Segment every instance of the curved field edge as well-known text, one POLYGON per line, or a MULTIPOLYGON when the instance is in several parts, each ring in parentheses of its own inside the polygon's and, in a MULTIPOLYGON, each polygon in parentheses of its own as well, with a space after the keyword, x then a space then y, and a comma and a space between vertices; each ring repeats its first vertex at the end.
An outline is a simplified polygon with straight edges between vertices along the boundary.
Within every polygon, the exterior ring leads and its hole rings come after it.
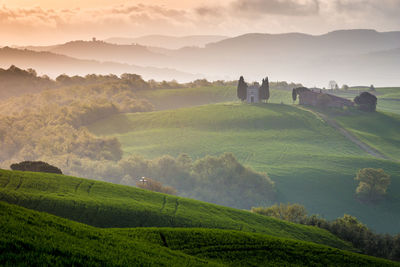
POLYGON ((54 174, 36 173, 0 170, 0 200, 32 209, 46 212, 72 220, 99 227, 172 227, 215 228, 236 230, 261 233, 275 236, 313 242, 343 249, 353 250, 352 246, 348 243, 343 241, 327 231, 314 227, 291 223, 241 210, 216 205, 194 200, 152 192, 132 187, 54 174))
POLYGON ((385 260, 358 254, 311 243, 236 231, 209 229, 138 228, 134 229, 101 229, 68 220, 44 213, 26 209, 15 205, 11 205, 0 201, 0 252, 0 264, 4 266, 66 265, 85 266, 196 266, 272 266, 280 265, 303 266, 341 266, 345 265, 360 266, 399 266, 399 264, 385 260))

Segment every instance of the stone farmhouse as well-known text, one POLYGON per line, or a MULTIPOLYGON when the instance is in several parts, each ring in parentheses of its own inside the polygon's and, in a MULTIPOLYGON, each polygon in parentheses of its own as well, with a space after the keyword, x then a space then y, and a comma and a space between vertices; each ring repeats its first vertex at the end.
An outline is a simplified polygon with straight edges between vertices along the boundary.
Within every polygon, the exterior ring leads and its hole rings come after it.
POLYGON ((351 107, 349 106, 354 106, 354 102, 350 100, 329 94, 322 92, 322 90, 316 90, 318 91, 311 90, 307 88, 300 88, 303 90, 297 90, 297 92, 299 96, 299 104, 302 105, 320 106, 341 108, 346 106, 351 107))

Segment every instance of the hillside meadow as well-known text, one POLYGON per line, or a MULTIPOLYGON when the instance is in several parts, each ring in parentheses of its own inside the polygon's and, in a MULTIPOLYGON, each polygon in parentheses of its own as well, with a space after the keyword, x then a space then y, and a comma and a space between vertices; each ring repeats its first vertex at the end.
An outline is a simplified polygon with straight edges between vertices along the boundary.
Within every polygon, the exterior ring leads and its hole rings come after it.
MULTIPOLYGON (((251 105, 232 102, 154 112, 131 114, 120 114, 90 125, 89 130, 99 136, 115 137, 121 142, 124 155, 139 154, 151 159, 166 154, 176 156, 182 152, 196 158, 206 155, 218 155, 225 152, 232 152, 240 162, 253 168, 258 171, 266 172, 275 183, 278 193, 277 202, 289 202, 303 204, 310 213, 319 214, 328 219, 334 219, 346 213, 355 216, 371 228, 379 232, 397 233, 400 222, 400 214, 397 212, 400 208, 400 164, 393 161, 375 159, 327 124, 315 113, 289 105, 275 104, 261 105, 251 105), (389 188, 387 198, 379 204, 370 206, 359 203, 355 198, 355 189, 357 185, 353 178, 358 170, 365 167, 382 168, 392 176, 392 183, 389 188)), ((389 141, 394 147, 398 146, 394 139, 389 141)))
POLYGON ((275 266, 279 265, 302 266, 337 266, 350 264, 354 266, 400 266, 396 263, 312 243, 273 237, 265 235, 235 231, 203 229, 158 228, 114 229, 100 229, 57 217, 46 213, 33 211, 14 205, 10 205, 0 201, 0 248, 2 252, 0 256, 0 264, 6 266, 42 265, 63 266, 67 265, 82 266, 97 266, 101 265, 114 266, 221 266, 275 266))

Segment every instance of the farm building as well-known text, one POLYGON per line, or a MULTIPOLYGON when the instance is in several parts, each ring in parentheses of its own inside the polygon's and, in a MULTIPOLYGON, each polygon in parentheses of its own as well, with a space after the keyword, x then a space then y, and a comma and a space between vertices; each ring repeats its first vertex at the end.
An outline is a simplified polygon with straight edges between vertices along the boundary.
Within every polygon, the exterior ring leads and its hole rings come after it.
POLYGON ((350 100, 329 94, 325 93, 320 90, 316 91, 308 89, 309 88, 298 88, 294 90, 296 90, 298 95, 299 95, 299 104, 302 105, 320 106, 331 107, 338 107, 340 108, 346 106, 354 106, 354 102, 350 100))

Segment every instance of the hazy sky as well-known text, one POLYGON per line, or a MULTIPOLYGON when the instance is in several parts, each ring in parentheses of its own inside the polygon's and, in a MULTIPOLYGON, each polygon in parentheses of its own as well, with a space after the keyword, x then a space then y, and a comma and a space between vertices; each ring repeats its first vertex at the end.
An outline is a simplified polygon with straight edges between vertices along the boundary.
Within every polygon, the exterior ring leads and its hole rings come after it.
POLYGON ((384 31, 400 30, 400 0, 222 0, 218 1, 200 0, 186 0, 182 1, 174 0, 135 0, 129 1, 111 0, 0 0, 0 45, 25 44, 53 44, 78 39, 89 39, 94 36, 100 39, 111 37, 132 37, 151 34, 186 35, 209 34, 219 34, 233 36, 251 32, 279 33, 284 32, 301 32, 315 34, 319 34, 338 29, 361 28, 368 28, 384 31))

